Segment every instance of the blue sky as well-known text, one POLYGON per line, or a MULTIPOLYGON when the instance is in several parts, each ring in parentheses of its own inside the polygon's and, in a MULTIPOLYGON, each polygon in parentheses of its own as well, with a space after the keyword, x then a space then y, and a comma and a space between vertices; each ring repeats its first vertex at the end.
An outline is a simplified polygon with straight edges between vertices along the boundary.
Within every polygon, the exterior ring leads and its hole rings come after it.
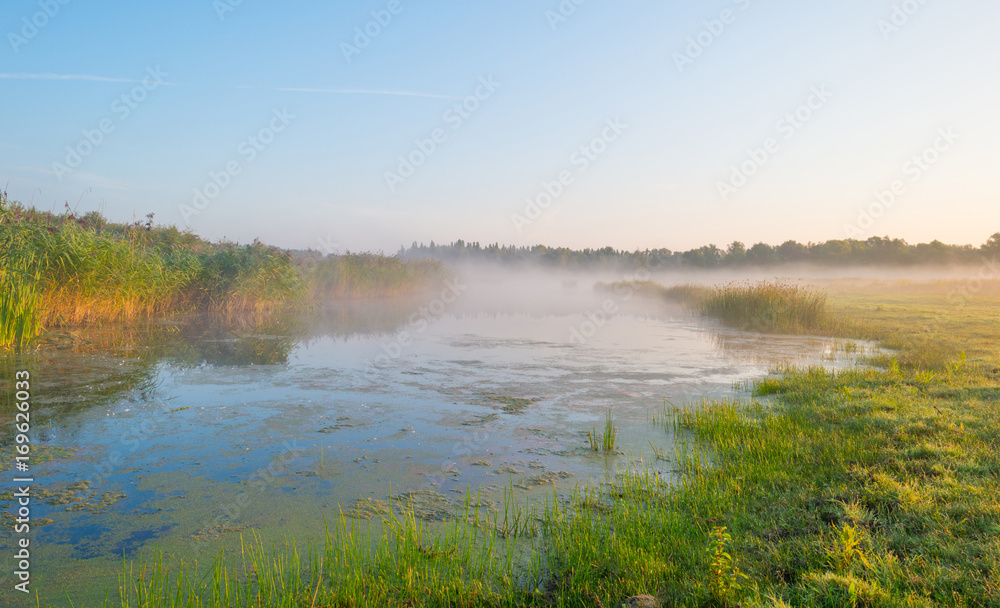
POLYGON ((909 240, 980 244, 1000 228, 1000 209, 994 177, 1000 164, 1000 43, 995 33, 1000 4, 989 0, 848 0, 832 3, 755 0, 692 2, 513 0, 502 2, 361 1, 348 3, 181 0, 170 3, 89 3, 72 0, 8 0, 0 10, 0 98, 0 180, 12 198, 44 208, 100 209, 117 220, 154 212, 158 222, 188 226, 204 236, 300 247, 395 251, 402 243, 452 240, 593 247, 686 249, 708 243, 805 241, 888 235, 909 240), (420 161, 409 176, 400 174, 400 156, 420 161), (358 28, 377 34, 353 50, 358 28))

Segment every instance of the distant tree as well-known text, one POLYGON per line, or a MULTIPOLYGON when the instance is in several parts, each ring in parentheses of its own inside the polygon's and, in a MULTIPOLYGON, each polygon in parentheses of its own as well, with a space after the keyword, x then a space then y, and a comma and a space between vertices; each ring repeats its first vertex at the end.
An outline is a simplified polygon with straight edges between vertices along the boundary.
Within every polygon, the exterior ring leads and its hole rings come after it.
POLYGON ((756 265, 767 265, 773 263, 776 259, 775 251, 771 246, 761 242, 754 245, 748 251, 746 256, 749 263, 756 265))
POLYGON ((912 247, 903 239, 891 239, 885 238, 882 253, 880 257, 879 262, 883 264, 888 263, 904 263, 912 261, 913 255, 912 247))
POLYGON ((834 264, 847 264, 851 262, 852 252, 853 250, 850 242, 842 240, 831 240, 824 243, 816 244, 811 247, 811 252, 816 259, 825 263, 834 264))
MULTIPOLYGON (((915 245, 908 244, 905 240, 886 237, 871 237, 863 241, 854 239, 830 241, 805 245, 790 240, 776 247, 761 242, 748 249, 742 242, 734 241, 723 251, 713 244, 683 252, 674 252, 668 249, 624 251, 609 246, 597 249, 574 250, 563 247, 502 245, 495 243, 483 246, 478 242, 455 241, 448 245, 439 245, 432 241, 427 246, 414 242, 409 249, 401 248, 399 255, 406 258, 432 258, 447 262, 458 260, 475 260, 506 264, 536 264, 548 267, 578 270, 607 270, 628 272, 643 267, 658 269, 685 267, 695 268, 738 267, 749 263, 760 266, 787 263, 815 262, 833 265, 900 265, 920 263, 938 264, 951 263, 975 263, 981 255, 1000 256, 1000 233, 996 233, 981 247, 950 245, 937 241, 915 245)), ((169 248, 177 241, 197 237, 171 229, 155 228, 155 245, 162 248, 169 248)), ((108 225, 105 230, 125 230, 128 226, 108 225)))
POLYGON ((996 255, 1000 254, 1000 233, 994 233, 980 249, 985 253, 991 255, 996 255))
POLYGON ((915 250, 912 255, 916 262, 921 263, 951 263, 956 261, 956 252, 952 251, 952 248, 938 240, 935 240, 930 243, 922 243, 915 246, 915 250))
POLYGON ((714 244, 713 244, 700 248, 706 267, 715 267, 721 265, 724 258, 724 253, 714 244))
POLYGON ((726 265, 735 266, 742 264, 746 261, 746 255, 747 251, 745 245, 741 242, 735 241, 727 247, 724 262, 726 265))
POLYGON ((788 240, 777 248, 777 253, 780 260, 784 262, 805 262, 808 258, 809 251, 806 246, 792 240, 788 240))

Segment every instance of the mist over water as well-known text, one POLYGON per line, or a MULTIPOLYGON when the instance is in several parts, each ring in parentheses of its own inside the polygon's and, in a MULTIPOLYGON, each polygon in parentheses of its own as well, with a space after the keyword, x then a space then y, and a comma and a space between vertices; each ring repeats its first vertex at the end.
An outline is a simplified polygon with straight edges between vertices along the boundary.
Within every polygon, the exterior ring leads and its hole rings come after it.
POLYGON ((40 589, 63 589, 75 598, 96 598, 115 583, 121 557, 135 558, 154 547, 205 561, 223 549, 238 551, 240 534, 256 529, 267 539, 318 537, 324 520, 345 514, 363 520, 376 515, 360 501, 412 500, 430 526, 451 514, 469 491, 479 496, 485 510, 499 503, 506 489, 533 501, 564 495, 577 485, 602 482, 629 462, 643 462, 668 480, 675 474, 671 462, 653 457, 650 440, 672 453, 673 439, 649 420, 650 413, 711 398, 747 397, 746 383, 785 363, 843 366, 855 362, 827 339, 748 334, 718 326, 670 304, 632 294, 595 292, 595 282, 623 280, 617 273, 581 274, 465 267, 456 278, 423 297, 334 304, 319 313, 262 326, 250 322, 221 325, 199 317, 156 324, 134 332, 92 330, 81 335, 84 342, 49 346, 30 356, 40 388, 38 448, 55 456, 35 472, 43 499, 37 517, 53 521, 38 528, 40 589), (602 426, 609 411, 619 431, 615 453, 593 453, 586 432, 602 426))
POLYGON ((254 604, 327 606, 398 605, 1000 606, 996 486, 1000 424, 1000 212, 994 185, 1000 138, 998 0, 849 2, 603 2, 580 0, 480 2, 89 2, 8 0, 0 161, 0 375, 5 413, 0 454, 8 481, 0 494, 0 567, 8 573, 0 605, 142 607, 187 604, 254 604))

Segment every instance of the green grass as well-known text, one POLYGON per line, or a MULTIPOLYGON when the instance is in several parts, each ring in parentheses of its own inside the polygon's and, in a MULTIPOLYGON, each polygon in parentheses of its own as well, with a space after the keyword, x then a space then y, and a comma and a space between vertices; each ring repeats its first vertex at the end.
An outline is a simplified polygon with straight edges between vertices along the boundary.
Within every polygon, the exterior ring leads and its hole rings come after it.
POLYGON ((518 505, 486 526, 469 504, 442 528, 432 532, 404 511, 373 533, 342 520, 319 546, 307 550, 300 561, 294 545, 268 548, 250 541, 237 564, 217 562, 205 579, 179 578, 181 570, 155 562, 143 570, 126 563, 120 605, 132 607, 199 606, 616 606, 627 596, 653 593, 667 606, 707 607, 764 606, 873 607, 1000 606, 1000 372, 1000 298, 976 298, 958 306, 942 295, 832 294, 828 314, 856 319, 850 328, 900 350, 871 361, 876 365, 833 373, 817 367, 785 369, 780 376, 756 381, 753 399, 690 404, 651 416, 652 423, 675 437, 675 477, 666 478, 632 461, 607 485, 579 489, 568 500, 554 499, 531 517, 518 505))
POLYGON ((588 431, 588 437, 591 449, 596 452, 602 451, 607 452, 614 452, 616 447, 618 430, 614 423, 611 411, 606 412, 606 418, 602 433, 599 433, 595 426, 591 431, 588 431))
MULTIPOLYGON (((267 546, 256 537, 248 538, 239 556, 226 556, 200 569, 153 552, 141 561, 124 563, 117 596, 109 605, 148 608, 210 606, 614 606, 630 595, 653 593, 669 606, 830 606, 911 607, 1000 605, 1000 304, 1000 297, 973 294, 958 300, 951 291, 872 293, 854 286, 828 295, 774 284, 713 291, 727 320, 742 326, 762 311, 774 330, 831 333, 879 341, 888 350, 871 358, 868 366, 834 373, 818 368, 786 368, 780 375, 755 381, 753 399, 689 404, 651 417, 653 423, 674 437, 674 477, 667 478, 632 462, 607 485, 584 488, 539 507, 515 504, 509 494, 502 513, 484 514, 471 500, 450 520, 431 529, 403 505, 372 526, 341 518, 318 543, 267 546)), ((116 264, 122 269, 159 268, 143 254, 171 261, 170 273, 186 268, 178 261, 218 255, 218 249, 167 245, 155 235, 130 251, 116 249, 128 233, 112 233, 98 262, 74 258, 92 238, 82 227, 47 232, 67 256, 39 266, 37 259, 51 251, 0 231, 8 252, 0 278, 15 296, 2 311, 4 337, 14 334, 54 297, 34 272, 116 264), (16 308, 36 296, 42 303, 16 308)), ((183 297, 220 306, 219 293, 238 292, 238 272, 271 268, 258 254, 228 251, 209 265, 211 279, 183 297)), ((591 432, 591 447, 614 449, 616 430, 609 412, 603 435, 591 432)), ((202 264, 191 269, 191 277, 207 272, 202 264)), ((81 294, 91 278, 80 276, 81 294)), ((995 293, 993 284, 977 293, 995 293)))
MULTIPOLYGON (((11 344, 20 345, 38 333, 41 327, 39 316, 40 298, 35 288, 37 276, 29 261, 19 256, 7 263, 0 265, 0 346, 11 344)), ((0 235, 0 251, 13 252, 16 245, 5 235, 0 235)))
POLYGON ((450 520, 430 531, 408 505, 391 505, 376 524, 340 516, 318 544, 299 547, 293 541, 268 547, 256 534, 243 540, 240 554, 230 561, 223 554, 201 571, 191 563, 171 563, 159 550, 136 562, 124 562, 116 597, 104 605, 128 608, 191 608, 203 606, 254 607, 439 605, 458 606, 513 606, 534 594, 542 566, 536 556, 520 559, 516 544, 527 529, 525 522, 532 513, 511 500, 505 501, 504 512, 482 513, 469 493, 461 510, 450 520))

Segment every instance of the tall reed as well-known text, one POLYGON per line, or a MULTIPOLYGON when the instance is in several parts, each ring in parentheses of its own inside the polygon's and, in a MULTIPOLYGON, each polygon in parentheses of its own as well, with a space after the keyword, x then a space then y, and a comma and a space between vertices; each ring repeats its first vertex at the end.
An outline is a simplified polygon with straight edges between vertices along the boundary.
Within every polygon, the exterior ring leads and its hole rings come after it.
POLYGON ((421 259, 404 261, 398 258, 371 254, 348 254, 321 256, 317 254, 309 254, 296 260, 296 266, 306 281, 310 299, 316 303, 337 299, 350 299, 405 295, 421 291, 446 278, 447 274, 442 264, 438 261, 421 259))
POLYGON ((29 260, 13 251, 15 246, 0 231, 0 250, 7 252, 0 264, 0 347, 7 346, 19 347, 25 342, 37 334, 41 326, 40 318, 41 306, 39 294, 36 290, 37 274, 29 260))
POLYGON ((41 306, 39 294, 36 288, 38 281, 38 272, 33 253, 29 247, 30 239, 21 238, 9 228, 12 214, 11 206, 4 192, 0 197, 0 259, 0 347, 18 347, 37 334, 41 326, 40 316, 41 306))
POLYGON ((827 311, 827 296, 822 292, 795 284, 777 282, 768 282, 731 284, 715 288, 699 301, 700 312, 746 330, 766 332, 793 332, 823 329, 829 319, 827 311))
POLYGON ((153 225, 152 217, 129 224, 113 224, 94 211, 78 217, 69 207, 61 214, 43 212, 9 201, 4 193, 0 201, 0 347, 21 346, 47 329, 86 322, 123 321, 186 310, 200 310, 235 314, 264 313, 337 299, 399 295, 423 290, 446 277, 441 263, 432 261, 406 261, 374 254, 352 254, 319 258, 311 255, 294 258, 290 252, 256 242, 243 246, 232 243, 210 243, 187 231, 153 225))
POLYGON ((598 430, 595 426, 588 434, 589 442, 592 450, 597 451, 614 452, 616 447, 618 431, 613 419, 610 409, 606 414, 605 422, 602 433, 598 434, 598 430))

